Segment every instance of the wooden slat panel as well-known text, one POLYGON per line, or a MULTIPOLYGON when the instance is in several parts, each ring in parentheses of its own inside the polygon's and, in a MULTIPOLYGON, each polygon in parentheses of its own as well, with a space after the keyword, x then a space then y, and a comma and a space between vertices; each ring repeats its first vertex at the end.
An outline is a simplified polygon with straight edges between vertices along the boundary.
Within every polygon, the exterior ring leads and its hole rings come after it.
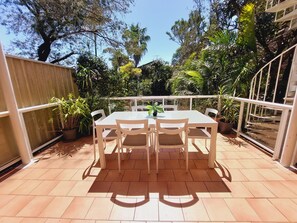
POLYGON ((9 118, 10 117, 3 117, 5 118, 0 118, 0 166, 2 166, 11 161, 19 157, 19 155, 16 143, 9 118))
POLYGON ((26 113, 24 115, 24 119, 27 130, 30 143, 32 150, 36 149, 36 148, 59 135, 59 131, 55 130, 59 128, 57 128, 57 121, 55 118, 52 123, 50 120, 52 116, 52 108, 46 108, 48 109, 44 109, 26 113))
POLYGON ((4 95, 1 87, 0 85, 0 112, 5 111, 7 111, 7 107, 4 99, 4 95))
POLYGON ((78 96, 78 91, 76 86, 71 75, 72 69, 68 68, 64 68, 60 66, 56 66, 49 64, 37 62, 29 60, 23 60, 19 58, 11 57, 6 57, 12 80, 19 108, 28 107, 48 103, 51 97, 66 97, 69 93, 73 93, 78 96))
MULTIPOLYGON (((55 97, 65 97, 70 93, 74 93, 75 96, 78 96, 78 89, 72 78, 72 69, 36 61, 9 56, 6 56, 6 58, 12 81, 18 106, 20 108, 29 107, 49 103, 50 98, 55 97)), ((52 115, 52 108, 45 109, 29 112, 23 114, 28 135, 32 150, 36 149, 36 148, 57 136, 59 133, 54 129, 58 129, 57 118, 53 122, 49 122, 52 115)), ((18 151, 11 125, 9 117, 0 118, 0 166, 2 166, 14 159, 19 157, 18 151)), ((0 111, 6 111, 7 109, 4 98, 4 94, 0 88, 0 111)))

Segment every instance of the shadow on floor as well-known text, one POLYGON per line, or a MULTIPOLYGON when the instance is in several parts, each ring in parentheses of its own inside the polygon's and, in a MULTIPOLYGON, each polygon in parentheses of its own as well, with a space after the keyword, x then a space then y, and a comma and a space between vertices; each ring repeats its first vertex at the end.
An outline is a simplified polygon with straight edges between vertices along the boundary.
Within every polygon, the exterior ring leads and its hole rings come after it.
POLYGON ((122 171, 118 172, 118 164, 117 155, 115 152, 106 155, 106 168, 101 170, 99 161, 94 161, 84 172, 82 178, 94 177, 95 179, 88 192, 100 195, 110 197, 111 201, 121 206, 128 207, 140 206, 146 203, 152 198, 157 198, 161 202, 167 205, 179 208, 181 204, 184 207, 191 206, 199 201, 199 196, 210 196, 209 193, 228 193, 231 191, 223 181, 232 181, 232 176, 226 167, 217 162, 214 169, 208 168, 208 154, 205 154, 196 146, 197 152, 189 152, 189 169, 186 173, 185 166, 185 162, 183 154, 178 151, 166 150, 161 151, 159 157, 159 174, 156 173, 155 164, 155 154, 151 154, 150 159, 151 171, 148 175, 146 157, 145 152, 139 151, 134 151, 124 154, 124 159, 121 161, 122 171), (136 198, 136 202, 131 202, 127 202, 127 198, 136 198), (91 174, 97 169, 100 173, 91 174))

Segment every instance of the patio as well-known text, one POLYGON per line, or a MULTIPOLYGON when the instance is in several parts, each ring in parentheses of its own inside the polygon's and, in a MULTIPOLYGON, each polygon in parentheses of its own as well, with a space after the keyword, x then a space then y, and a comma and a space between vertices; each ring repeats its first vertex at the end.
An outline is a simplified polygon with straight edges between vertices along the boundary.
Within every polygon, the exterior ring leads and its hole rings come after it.
POLYGON ((100 170, 99 163, 94 163, 92 137, 85 137, 70 143, 59 142, 34 157, 38 161, 27 168, 13 171, 8 175, 2 176, 0 186, 0 222, 8 223, 13 222, 104 222, 108 221, 117 222, 135 221, 140 222, 253 222, 297 222, 297 174, 285 168, 266 154, 241 139, 228 138, 219 134, 217 146, 217 160, 215 169, 209 169, 207 165, 208 152, 205 148, 203 140, 196 140, 195 146, 190 143, 189 154, 189 173, 185 172, 183 155, 178 152, 160 152, 160 171, 157 177, 155 170, 155 155, 151 154, 151 175, 147 174, 146 158, 144 153, 134 151, 126 156, 122 164, 123 171, 119 175, 117 167, 117 154, 114 153, 115 141, 108 142, 108 146, 106 151, 107 165, 106 170, 100 170))

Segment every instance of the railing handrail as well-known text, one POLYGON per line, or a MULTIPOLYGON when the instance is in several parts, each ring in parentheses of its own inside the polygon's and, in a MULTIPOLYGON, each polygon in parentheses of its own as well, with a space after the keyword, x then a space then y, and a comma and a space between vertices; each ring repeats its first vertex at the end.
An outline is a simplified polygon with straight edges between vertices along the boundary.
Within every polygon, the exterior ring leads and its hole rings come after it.
MULTIPOLYGON (((193 95, 187 96, 189 95, 183 96, 174 96, 170 95, 172 96, 143 96, 123 97, 117 97, 105 98, 103 99, 114 100, 145 100, 164 99, 181 99, 200 98, 216 98, 220 96, 220 95, 193 95)), ((225 95, 221 95, 221 98, 228 97, 232 98, 237 101, 241 101, 246 103, 250 103, 258 105, 261 105, 277 109, 292 109, 293 106, 291 105, 284 104, 272 102, 262 101, 251 99, 244 98, 238 97, 234 97, 225 95)))
POLYGON ((257 105, 261 105, 276 109, 288 109, 290 110, 294 107, 291 105, 284 104, 272 102, 262 101, 251 99, 242 98, 238 97, 230 97, 237 101, 248 103, 256 104, 257 105))
POLYGON ((256 78, 258 74, 270 64, 281 56, 297 46, 297 44, 296 44, 292 46, 278 55, 268 62, 262 67, 261 67, 257 73, 256 73, 252 79, 252 81, 256 78))
POLYGON ((19 112, 24 113, 33 111, 38 110, 39 110, 52 107, 56 106, 60 103, 55 102, 57 103, 51 103, 39 105, 33 106, 22 108, 19 109, 19 112))
POLYGON ((219 96, 217 95, 191 95, 179 96, 175 96, 171 95, 169 96, 163 95, 165 96, 141 96, 123 97, 117 97, 103 98, 101 99, 112 100, 148 100, 165 99, 180 99, 201 98, 216 98, 219 96))
POLYGON ((4 117, 9 116, 9 112, 7 111, 3 111, 1 112, 0 113, 0 118, 4 117))
MULTIPOLYGON (((162 98, 169 99, 180 99, 201 98, 216 98, 220 96, 220 95, 192 95, 190 96, 142 96, 124 97, 120 97, 104 98, 102 99, 115 100, 132 100, 139 99, 137 100, 158 99, 164 99, 162 98)), ((238 97, 229 96, 225 95, 221 95, 222 99, 223 97, 229 97, 237 101, 259 105, 261 105, 277 109, 288 109, 290 110, 294 107, 291 105, 283 104, 279 103, 263 101, 238 97)), ((42 109, 56 106, 59 103, 47 103, 49 104, 45 104, 34 106, 32 106, 24 108, 20 108, 18 112, 24 113, 28 112, 42 109)), ((9 111, 4 111, 0 112, 0 117, 4 117, 9 115, 9 111)))

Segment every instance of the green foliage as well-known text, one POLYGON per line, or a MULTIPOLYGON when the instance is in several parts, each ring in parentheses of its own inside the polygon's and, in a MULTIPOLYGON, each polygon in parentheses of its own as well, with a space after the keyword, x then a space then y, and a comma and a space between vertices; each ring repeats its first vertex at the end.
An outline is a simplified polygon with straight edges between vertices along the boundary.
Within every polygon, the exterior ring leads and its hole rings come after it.
POLYGON ((112 62, 112 65, 114 69, 118 69, 119 67, 124 65, 128 63, 129 61, 129 57, 123 53, 123 50, 119 48, 107 48, 102 51, 105 53, 110 53, 111 55, 110 61, 112 62))
POLYGON ((0 2, 0 23, 8 28, 9 32, 17 34, 22 34, 20 39, 15 40, 13 46, 20 51, 22 55, 28 55, 32 58, 38 58, 38 60, 45 61, 50 58, 51 62, 58 62, 67 58, 75 54, 81 49, 86 48, 85 36, 87 36, 108 44, 117 44, 116 37, 118 32, 122 27, 122 23, 118 18, 122 13, 126 13, 133 0, 123 0, 119 1, 113 0, 106 1, 68 0, 4 0, 0 2))
POLYGON ((180 45, 173 58, 173 64, 185 62, 184 61, 194 52, 200 51, 205 45, 205 40, 203 37, 204 31, 205 33, 206 24, 203 17, 200 9, 196 9, 190 12, 188 20, 183 19, 176 21, 174 25, 171 28, 171 32, 166 32, 170 39, 170 40, 174 41, 180 45))
POLYGON ((139 68, 135 68, 135 67, 132 61, 128 62, 128 63, 124 65, 119 67, 119 71, 121 75, 122 73, 123 78, 126 79, 133 76, 140 76, 142 72, 143 71, 139 68))
POLYGON ((221 113, 223 118, 225 122, 232 123, 232 124, 236 123, 239 115, 239 105, 235 103, 234 99, 229 97, 223 97, 223 101, 222 99, 223 104, 221 113))
POLYGON ((239 19, 240 30, 238 38, 238 42, 240 46, 241 45, 248 47, 250 50, 255 51, 256 51, 256 45, 255 26, 255 18, 254 8, 255 8, 253 3, 247 3, 242 9, 239 19))
POLYGON ((147 43, 150 39, 150 35, 146 35, 147 28, 141 28, 138 23, 137 25, 132 24, 130 27, 125 29, 123 34, 122 37, 124 41, 124 45, 126 50, 128 54, 134 61, 135 67, 137 67, 140 61, 142 56, 146 53, 147 49, 147 43))
POLYGON ((168 80, 171 78, 173 73, 172 68, 169 64, 161 60, 156 60, 152 62, 145 65, 141 66, 142 71, 142 75, 140 78, 141 85, 140 83, 141 91, 142 95, 169 95, 171 94, 170 87, 168 84, 168 80))
POLYGON ((102 58, 96 57, 89 54, 83 54, 78 58, 77 63, 77 71, 75 75, 75 80, 78 87, 80 96, 84 97, 89 105, 90 109, 92 110, 102 109, 105 105, 100 98, 104 97, 117 96, 122 96, 124 84, 120 74, 115 70, 110 70, 102 58))
POLYGON ((79 90, 79 94, 83 97, 87 98, 91 110, 95 110, 93 104, 95 100, 95 95, 102 96, 107 96, 109 91, 108 86, 109 88, 109 71, 107 66, 104 61, 100 58, 95 57, 89 54, 83 54, 78 58, 77 63, 77 71, 75 75, 75 80, 79 90))
POLYGON ((70 94, 69 93, 68 98, 61 97, 63 98, 57 98, 55 97, 51 98, 50 102, 52 103, 56 103, 59 105, 53 109, 53 110, 57 116, 60 120, 61 128, 61 130, 69 130, 77 128, 79 128, 79 132, 84 133, 88 132, 91 121, 90 109, 85 99, 80 97, 79 96, 76 100, 73 95, 74 94, 70 94))
POLYGON ((194 52, 185 62, 183 66, 181 66, 175 70, 173 76, 170 81, 173 94, 180 95, 198 94, 202 93, 203 84, 204 82, 203 78, 198 69, 198 65, 195 59, 194 59, 196 55, 194 52))
POLYGON ((159 107, 158 102, 155 102, 150 105, 147 105, 146 107, 148 110, 148 114, 150 115, 156 111, 159 113, 165 112, 164 111, 164 110, 160 105, 159 107))
POLYGON ((120 67, 119 68, 119 73, 124 83, 125 89, 127 93, 127 95, 135 95, 135 92, 138 96, 140 93, 140 78, 142 71, 140 68, 137 68, 135 67, 133 62, 131 61, 130 60, 127 64, 120 67))

